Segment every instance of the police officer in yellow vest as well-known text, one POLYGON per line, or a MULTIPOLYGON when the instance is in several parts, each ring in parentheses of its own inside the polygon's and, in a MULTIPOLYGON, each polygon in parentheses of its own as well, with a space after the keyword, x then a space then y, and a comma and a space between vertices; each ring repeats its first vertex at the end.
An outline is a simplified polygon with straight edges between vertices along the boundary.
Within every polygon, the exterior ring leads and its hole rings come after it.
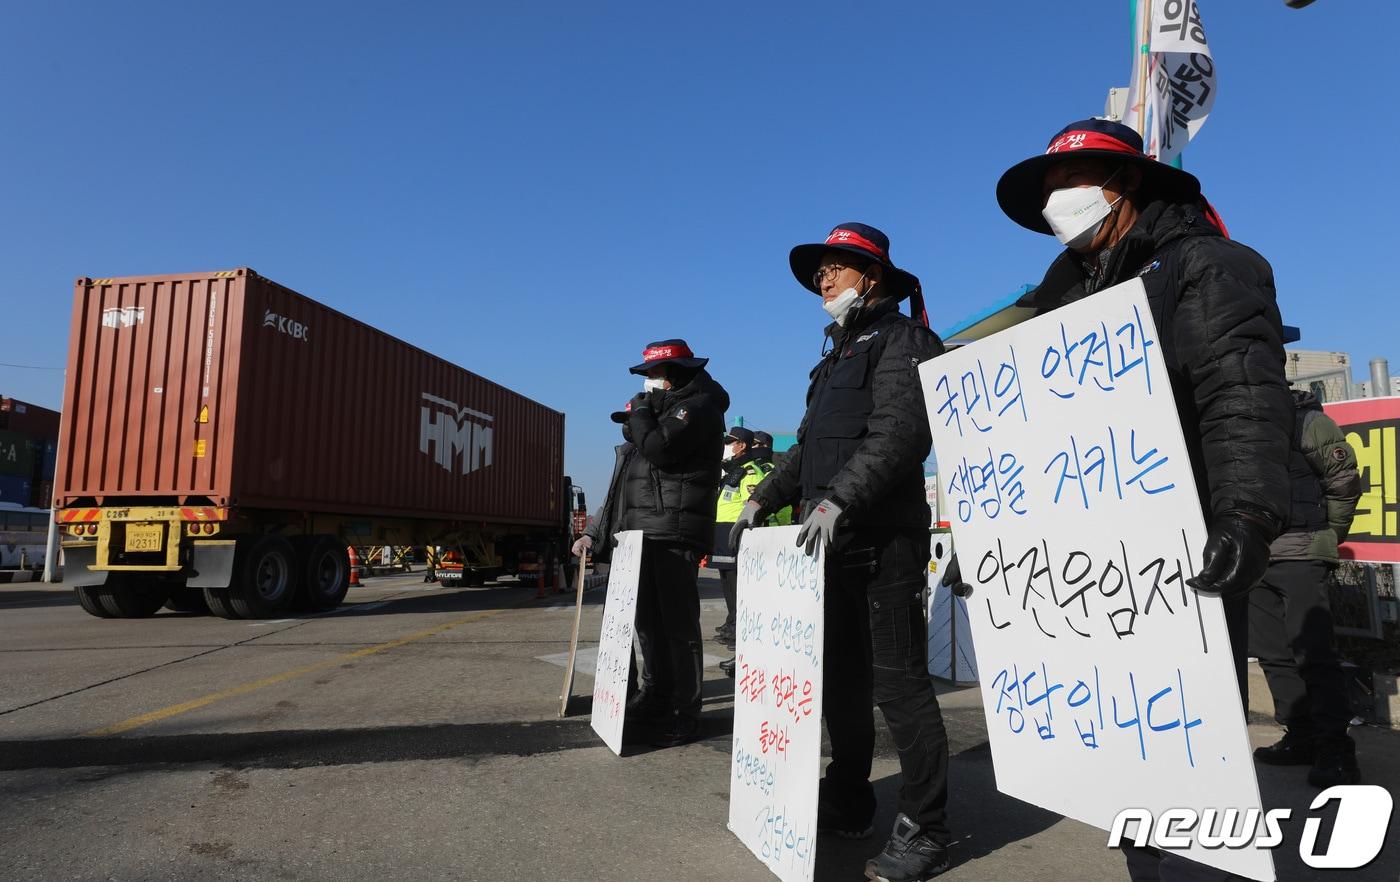
POLYGON ((715 639, 733 652, 735 644, 735 613, 737 574, 735 557, 729 546, 729 532, 755 488, 772 469, 772 464, 763 465, 755 459, 753 432, 737 425, 724 436, 724 468, 716 510, 715 539, 714 549, 708 560, 708 565, 720 573, 722 588, 728 612, 726 620, 715 632, 715 639))
MULTIPOLYGON (((764 431, 754 431, 751 449, 754 454, 755 461, 765 474, 772 471, 774 467, 773 460, 773 435, 764 431)), ((790 525, 793 521, 793 510, 791 506, 786 506, 775 514, 768 517, 765 522, 767 526, 783 526, 790 525)))

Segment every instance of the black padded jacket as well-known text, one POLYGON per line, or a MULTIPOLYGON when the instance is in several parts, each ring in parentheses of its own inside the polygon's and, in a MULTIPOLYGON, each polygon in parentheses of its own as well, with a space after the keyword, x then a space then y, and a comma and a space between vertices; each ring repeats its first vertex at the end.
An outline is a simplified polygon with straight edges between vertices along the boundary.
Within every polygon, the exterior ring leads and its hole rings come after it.
POLYGON ((1126 238, 1091 261, 1068 249, 1052 265, 1040 285, 1020 301, 1040 314, 1138 276, 1144 282, 1206 517, 1241 509, 1268 515, 1280 530, 1290 513, 1289 455, 1293 425, 1293 402, 1285 376, 1281 321, 1270 264, 1255 251, 1226 237, 1192 205, 1157 201, 1148 205, 1126 238))

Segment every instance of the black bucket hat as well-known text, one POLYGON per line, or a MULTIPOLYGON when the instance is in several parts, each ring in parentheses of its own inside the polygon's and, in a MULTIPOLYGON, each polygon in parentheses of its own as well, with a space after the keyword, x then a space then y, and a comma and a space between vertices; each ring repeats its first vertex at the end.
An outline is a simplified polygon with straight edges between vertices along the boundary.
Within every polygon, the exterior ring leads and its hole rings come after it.
POLYGON ((659 365, 672 364, 682 368, 692 370, 705 367, 710 359, 695 357, 693 352, 683 339, 672 339, 649 343, 643 353, 643 362, 630 368, 632 374, 645 375, 647 371, 659 365))
POLYGON ((1013 166, 1002 175, 996 189, 998 203, 1007 216, 1024 228, 1052 236, 1054 232, 1042 214, 1045 203, 1043 188, 1046 172, 1054 165, 1067 159, 1084 156, 1099 157, 1112 161, 1130 163, 1142 171, 1144 188, 1155 197, 1177 202, 1196 202, 1202 194, 1199 180, 1185 171, 1160 162, 1143 152, 1142 139, 1135 130, 1120 123, 1099 119, 1088 119, 1071 123, 1052 137, 1045 153, 1025 160, 1013 166))
POLYGON ((885 268, 884 284, 900 301, 919 289, 919 281, 916 276, 895 266, 889 256, 889 238, 878 229, 862 223, 850 222, 838 225, 830 232, 823 243, 798 245, 790 251, 790 266, 799 283, 810 292, 821 294, 812 281, 825 253, 834 250, 855 254, 878 263, 885 268))
POLYGON ((723 439, 725 443, 741 442, 751 447, 754 445, 754 433, 743 427, 737 426, 728 430, 723 439))

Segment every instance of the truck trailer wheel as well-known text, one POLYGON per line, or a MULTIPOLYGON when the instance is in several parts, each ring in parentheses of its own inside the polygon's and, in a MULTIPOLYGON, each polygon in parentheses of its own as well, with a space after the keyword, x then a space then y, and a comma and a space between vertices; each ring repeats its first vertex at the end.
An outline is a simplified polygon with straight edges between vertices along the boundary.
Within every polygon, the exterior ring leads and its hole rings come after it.
POLYGON ((102 605, 113 618, 144 618, 152 616, 165 605, 170 594, 164 587, 152 582, 129 578, 127 573, 112 573, 99 591, 99 597, 102 605))
POLYGON ((203 588, 202 592, 204 600, 210 612, 215 616, 226 619, 237 619, 242 617, 234 609, 230 601, 229 594, 230 589, 224 588, 203 588))
POLYGON ((82 609, 92 616, 102 618, 109 618, 113 617, 102 604, 100 596, 101 586, 76 586, 73 591, 82 609))
POLYGON ((227 593, 229 604, 240 618, 260 618, 274 615, 289 606, 297 589, 296 555, 287 539, 276 534, 267 534, 251 540, 246 545, 240 540, 236 554, 234 580, 227 593))
POLYGON ((315 536, 300 544, 297 548, 301 570, 301 583, 298 593, 298 607, 316 611, 328 610, 339 606, 348 592, 350 567, 346 543, 333 536, 315 536))

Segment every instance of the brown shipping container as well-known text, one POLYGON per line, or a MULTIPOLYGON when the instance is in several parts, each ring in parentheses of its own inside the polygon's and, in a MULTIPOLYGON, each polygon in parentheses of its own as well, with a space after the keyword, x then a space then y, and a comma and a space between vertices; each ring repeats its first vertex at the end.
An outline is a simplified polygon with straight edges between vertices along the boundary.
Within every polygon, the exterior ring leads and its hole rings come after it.
POLYGON ((18 432, 28 435, 37 440, 51 440, 58 438, 60 426, 60 413, 47 408, 6 397, 0 397, 0 429, 18 432))
POLYGON ((539 526, 562 523, 564 415, 246 270, 224 272, 77 281, 71 329, 62 445, 56 485, 60 504, 195 504, 539 526))

